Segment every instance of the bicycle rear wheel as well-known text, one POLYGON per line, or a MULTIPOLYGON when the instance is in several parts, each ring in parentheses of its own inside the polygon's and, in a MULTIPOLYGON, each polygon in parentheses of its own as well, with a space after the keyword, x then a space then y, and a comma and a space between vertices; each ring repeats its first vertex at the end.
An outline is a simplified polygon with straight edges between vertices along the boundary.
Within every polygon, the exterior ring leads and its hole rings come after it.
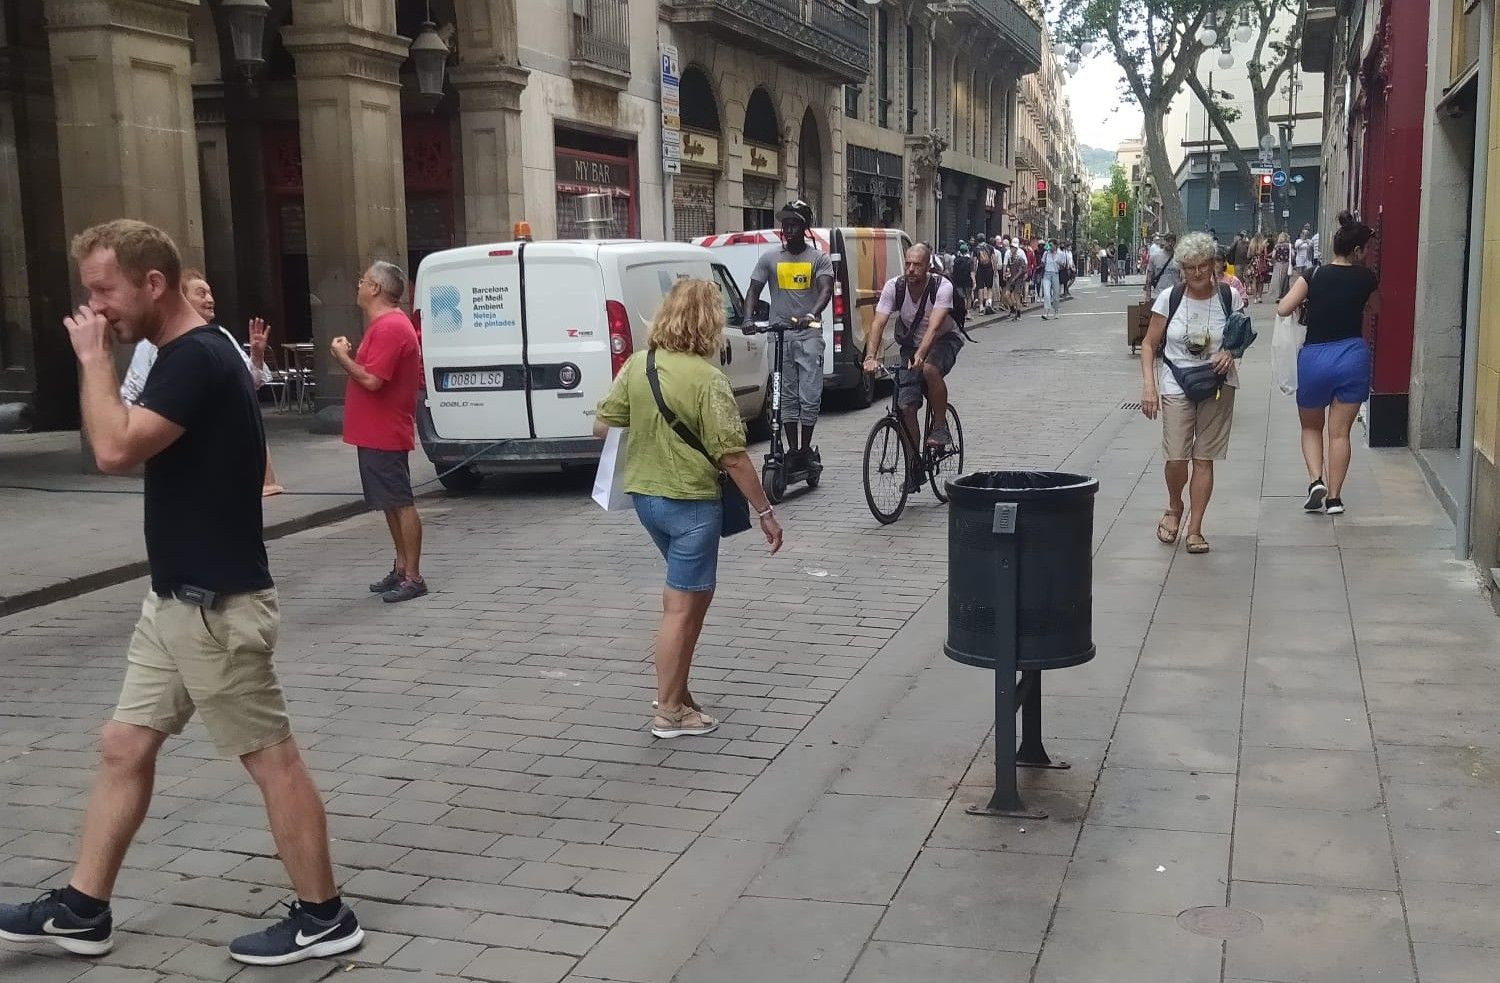
MULTIPOLYGON (((933 492, 940 502, 948 502, 945 483, 963 473, 963 434, 961 424, 955 407, 950 403, 947 407, 946 417, 951 440, 947 445, 939 449, 928 448, 926 452, 929 480, 933 492)), ((929 432, 932 423, 929 419, 929 432)))
POLYGON ((895 522, 904 509, 908 495, 906 485, 911 464, 907 445, 895 420, 889 416, 878 421, 871 430, 866 443, 863 468, 864 490, 868 505, 874 517, 883 525, 895 522))

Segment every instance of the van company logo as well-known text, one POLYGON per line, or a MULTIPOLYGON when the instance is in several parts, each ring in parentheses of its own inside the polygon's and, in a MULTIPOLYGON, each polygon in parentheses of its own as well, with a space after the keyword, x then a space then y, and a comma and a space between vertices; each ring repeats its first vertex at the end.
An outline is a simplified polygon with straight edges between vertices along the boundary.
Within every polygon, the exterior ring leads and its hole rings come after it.
POLYGON ((432 288, 429 293, 430 308, 424 320, 424 326, 440 333, 454 333, 460 330, 462 323, 460 307, 460 293, 457 287, 452 285, 439 285, 432 288))

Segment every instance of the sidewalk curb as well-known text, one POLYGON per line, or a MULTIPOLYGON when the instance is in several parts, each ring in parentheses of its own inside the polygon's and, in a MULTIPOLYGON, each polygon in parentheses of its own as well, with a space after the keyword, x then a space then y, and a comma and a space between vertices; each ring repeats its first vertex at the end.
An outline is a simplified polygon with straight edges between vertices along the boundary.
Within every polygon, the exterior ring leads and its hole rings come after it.
MULTIPOLYGON (((149 571, 148 562, 144 559, 0 599, 0 618, 123 583, 146 575, 149 571)), ((367 510, 363 499, 353 498, 337 505, 275 523, 264 528, 263 539, 268 542, 351 517, 367 510)))
POLYGON ((574 969, 574 975, 628 983, 657 983, 671 979, 689 961, 768 861, 773 859, 818 799, 832 787, 856 753, 918 680, 922 672, 943 658, 940 641, 947 616, 946 584, 907 621, 806 727, 630 909, 574 969))

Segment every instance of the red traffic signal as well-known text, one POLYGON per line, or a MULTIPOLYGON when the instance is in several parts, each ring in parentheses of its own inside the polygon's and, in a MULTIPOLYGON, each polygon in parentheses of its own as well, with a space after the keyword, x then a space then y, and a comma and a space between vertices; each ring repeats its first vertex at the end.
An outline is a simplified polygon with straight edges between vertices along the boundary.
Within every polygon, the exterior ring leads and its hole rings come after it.
POLYGON ((1270 186, 1272 183, 1272 177, 1268 174, 1264 174, 1260 176, 1260 184, 1263 186, 1270 186))
POLYGON ((1038 179, 1036 183, 1037 192, 1044 193, 1048 190, 1048 182, 1044 179, 1038 179))
POLYGON ((1119 218, 1125 216, 1127 212, 1127 203, 1121 199, 1116 202, 1116 214, 1119 218))

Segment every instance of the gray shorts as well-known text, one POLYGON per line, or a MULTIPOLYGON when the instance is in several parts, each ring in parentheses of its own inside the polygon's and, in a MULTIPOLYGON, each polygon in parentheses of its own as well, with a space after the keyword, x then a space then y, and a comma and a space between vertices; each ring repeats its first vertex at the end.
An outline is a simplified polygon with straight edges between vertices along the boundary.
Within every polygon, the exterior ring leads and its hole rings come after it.
POLYGON ((409 471, 408 452, 383 450, 361 447, 357 447, 359 473, 364 497, 368 506, 374 510, 386 510, 411 506, 415 503, 409 471))
MULTIPOLYGON (((958 331, 949 331, 935 342, 928 354, 926 362, 935 366, 944 378, 948 375, 956 363, 956 358, 964 343, 958 331)), ((904 371, 897 373, 897 406, 921 406, 923 399, 922 379, 919 372, 904 371)), ((902 363, 908 363, 914 355, 916 349, 903 347, 901 353, 902 363)))

